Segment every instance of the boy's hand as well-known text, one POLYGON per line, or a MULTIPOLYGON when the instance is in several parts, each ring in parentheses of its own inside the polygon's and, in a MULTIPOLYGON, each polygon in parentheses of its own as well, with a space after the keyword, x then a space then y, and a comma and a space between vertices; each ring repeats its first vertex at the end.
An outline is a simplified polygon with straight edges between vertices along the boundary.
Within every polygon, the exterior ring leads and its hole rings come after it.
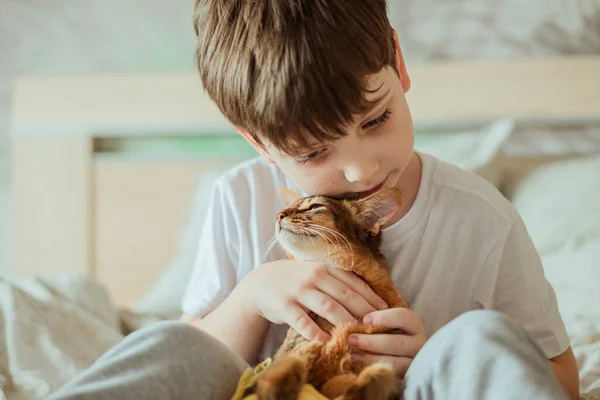
POLYGON ((366 315, 363 319, 363 323, 367 324, 400 329, 406 333, 400 334, 353 334, 349 336, 349 343, 367 352, 363 354, 353 353, 352 358, 368 365, 378 361, 383 361, 392 365, 399 377, 403 377, 415 357, 427 340, 421 320, 413 311, 407 308, 393 308, 385 310, 376 311, 366 315))
POLYGON ((334 325, 346 322, 355 322, 367 314, 387 307, 384 301, 372 291, 368 285, 354 274, 334 267, 328 267, 320 263, 295 260, 281 260, 265 264, 251 272, 240 284, 240 288, 255 313, 276 324, 286 323, 307 339, 327 340, 329 336, 309 317, 308 312, 311 311, 324 318, 334 325))

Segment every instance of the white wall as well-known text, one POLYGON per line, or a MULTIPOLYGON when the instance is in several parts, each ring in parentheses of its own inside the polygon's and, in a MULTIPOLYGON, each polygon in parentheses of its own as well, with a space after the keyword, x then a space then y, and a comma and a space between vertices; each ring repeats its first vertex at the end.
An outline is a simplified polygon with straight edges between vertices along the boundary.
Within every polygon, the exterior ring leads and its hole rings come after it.
POLYGON ((98 72, 124 72, 173 71, 193 68, 194 35, 191 20, 192 0, 171 1, 167 0, 129 0, 124 2, 116 0, 56 0, 52 1, 34 0, 21 1, 0 0, 0 95, 0 148, 6 152, 8 112, 11 82, 18 74, 82 74, 98 72))
POLYGON ((52 75, 85 74, 99 72, 154 72, 188 70, 193 69, 194 36, 191 18, 193 0, 101 0, 56 0, 52 1, 34 0, 0 0, 0 275, 10 272, 10 210, 8 186, 9 108, 12 81, 20 74, 52 75))

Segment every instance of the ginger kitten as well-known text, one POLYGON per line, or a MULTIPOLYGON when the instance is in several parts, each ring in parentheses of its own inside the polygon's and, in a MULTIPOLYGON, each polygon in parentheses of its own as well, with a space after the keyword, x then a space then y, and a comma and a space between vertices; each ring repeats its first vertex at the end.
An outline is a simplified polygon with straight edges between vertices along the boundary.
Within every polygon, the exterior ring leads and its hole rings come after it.
MULTIPOLYGON (((381 228, 400 208, 402 197, 400 190, 390 187, 362 199, 342 200, 321 196, 301 198, 286 189, 282 189, 282 196, 287 207, 277 215, 276 239, 292 258, 304 260, 318 260, 335 267, 354 272, 368 284, 390 307, 408 307, 397 291, 390 276, 387 263, 379 250, 381 242, 381 228)), ((309 383, 330 399, 343 395, 345 399, 392 399, 399 393, 400 382, 390 366, 383 364, 364 365, 351 359, 351 352, 360 350, 348 344, 348 336, 352 333, 398 333, 396 330, 356 323, 334 326, 318 315, 310 315, 324 331, 330 334, 331 338, 327 343, 306 340, 294 330, 289 329, 284 342, 274 357, 274 362, 259 379, 254 390, 260 399, 296 399, 303 385, 309 383)))

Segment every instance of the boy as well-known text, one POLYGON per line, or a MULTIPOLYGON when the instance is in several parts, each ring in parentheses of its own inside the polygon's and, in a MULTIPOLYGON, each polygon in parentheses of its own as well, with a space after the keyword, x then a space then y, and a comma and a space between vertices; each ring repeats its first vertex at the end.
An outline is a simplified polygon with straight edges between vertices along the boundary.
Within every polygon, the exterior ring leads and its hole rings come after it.
POLYGON ((355 320, 404 330, 404 335, 352 335, 349 339, 368 353, 359 359, 368 364, 381 360, 392 364, 405 385, 404 398, 551 398, 578 397, 578 372, 554 293, 546 279, 537 254, 518 214, 494 188, 475 176, 413 150, 413 126, 405 95, 411 84, 396 35, 388 23, 385 0, 353 1, 313 0, 197 0, 196 11, 204 20, 195 26, 198 37, 197 62, 204 87, 226 117, 262 156, 230 170, 216 183, 199 247, 198 261, 183 302, 184 321, 200 330, 178 323, 163 324, 135 333, 59 393, 58 398, 95 394, 184 397, 192 394, 200 398, 230 397, 243 368, 273 354, 289 325, 309 339, 326 340, 327 336, 306 314, 311 310, 335 324, 355 320), (281 185, 304 195, 319 193, 339 198, 365 196, 381 188, 395 186, 404 192, 404 205, 384 229, 382 247, 398 289, 410 306, 410 310, 387 309, 387 305, 353 275, 312 262, 288 261, 277 249, 266 255, 263 251, 274 234, 274 216, 284 206, 277 194, 281 185), (162 372, 139 370, 126 380, 127 372, 148 364, 148 360, 160 360, 162 372))

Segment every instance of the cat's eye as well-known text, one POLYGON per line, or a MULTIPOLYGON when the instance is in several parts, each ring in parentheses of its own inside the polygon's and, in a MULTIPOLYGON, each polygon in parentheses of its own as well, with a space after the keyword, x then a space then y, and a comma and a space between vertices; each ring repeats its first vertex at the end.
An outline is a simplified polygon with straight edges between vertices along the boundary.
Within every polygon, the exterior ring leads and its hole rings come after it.
POLYGON ((316 209, 325 207, 325 205, 318 203, 315 203, 311 204, 307 210, 314 210, 316 209))

